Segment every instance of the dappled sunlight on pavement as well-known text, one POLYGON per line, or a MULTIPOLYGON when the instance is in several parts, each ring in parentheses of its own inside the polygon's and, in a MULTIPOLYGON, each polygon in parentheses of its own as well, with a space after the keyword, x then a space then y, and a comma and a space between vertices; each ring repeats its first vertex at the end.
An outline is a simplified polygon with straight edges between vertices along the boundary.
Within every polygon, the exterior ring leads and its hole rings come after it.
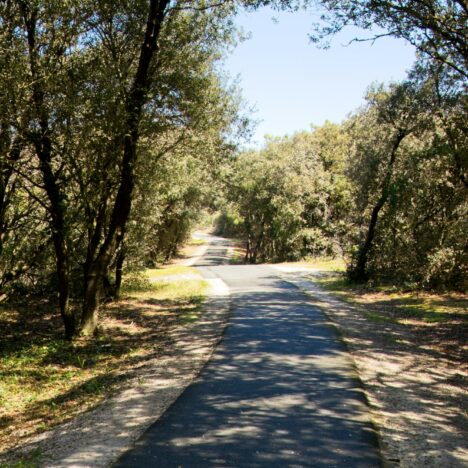
MULTIPOLYGON (((196 383, 192 385, 161 419, 145 433, 134 449, 121 459, 116 466, 155 466, 212 467, 216 466, 243 467, 278 467, 323 466, 376 467, 381 465, 375 435, 361 386, 349 358, 334 329, 320 311, 309 304, 307 298, 294 287, 280 280, 267 268, 259 266, 230 266, 200 267, 205 277, 220 277, 229 285, 233 302, 231 322, 219 347, 196 383)), ((203 265, 210 265, 210 258, 203 265)))

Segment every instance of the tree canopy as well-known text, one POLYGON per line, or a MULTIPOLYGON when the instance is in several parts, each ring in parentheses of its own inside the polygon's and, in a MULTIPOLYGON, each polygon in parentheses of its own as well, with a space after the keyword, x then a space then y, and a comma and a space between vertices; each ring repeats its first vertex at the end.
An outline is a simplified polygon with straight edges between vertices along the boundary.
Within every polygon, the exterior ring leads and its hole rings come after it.
POLYGON ((309 255, 346 255, 351 277, 363 279, 398 277, 421 285, 466 288, 467 256, 466 231, 468 163, 466 116, 466 5, 463 1, 379 2, 228 0, 67 1, 8 0, 0 4, 0 286, 3 299, 16 294, 57 295, 67 337, 96 332, 101 303, 118 297, 123 269, 154 265, 171 257, 186 238, 203 207, 223 206, 224 227, 245 237, 248 262, 294 259, 309 255), (285 138, 270 138, 262 151, 238 154, 235 139, 247 129, 238 91, 221 74, 219 61, 237 39, 233 18, 240 8, 254 9, 263 6, 291 10, 319 5, 326 10, 315 39, 320 40, 351 23, 370 30, 376 26, 415 45, 423 54, 405 82, 371 88, 365 106, 340 125, 329 124, 285 138))
POLYGON ((374 0, 363 1, 357 0, 322 0, 318 3, 325 11, 321 18, 322 22, 316 25, 313 40, 319 41, 340 31, 348 25, 355 25, 366 30, 371 30, 375 31, 376 27, 382 28, 377 33, 373 32, 372 40, 385 35, 389 35, 405 39, 417 48, 421 53, 445 64, 466 78, 468 74, 468 49, 467 45, 468 27, 468 3, 464 0, 420 0, 416 1, 406 0, 402 1, 374 0))

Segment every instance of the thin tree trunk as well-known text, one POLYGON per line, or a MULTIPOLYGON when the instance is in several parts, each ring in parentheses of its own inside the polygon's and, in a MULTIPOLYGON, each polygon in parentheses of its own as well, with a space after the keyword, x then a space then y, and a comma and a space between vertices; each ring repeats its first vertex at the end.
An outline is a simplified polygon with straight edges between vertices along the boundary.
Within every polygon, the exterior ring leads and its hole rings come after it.
POLYGON ((42 88, 42 81, 37 66, 36 29, 36 11, 30 8, 26 2, 20 2, 27 35, 30 71, 32 80, 32 95, 35 113, 39 121, 40 130, 30 136, 35 148, 39 161, 44 185, 50 204, 51 225, 52 235, 56 258, 56 268, 58 280, 59 306, 65 329, 66 338, 71 339, 75 333, 75 317, 69 306, 70 278, 68 252, 66 243, 65 204, 65 198, 60 189, 52 164, 52 144, 50 136, 49 118, 44 103, 44 92, 42 88))
MULTIPOLYGON (((8 196, 8 188, 13 171, 14 164, 18 161, 21 154, 22 147, 22 143, 19 137, 15 137, 11 143, 11 147, 7 148, 6 146, 9 142, 7 140, 5 145, 0 143, 0 159, 1 157, 0 166, 0 256, 2 255, 3 251, 5 233, 7 226, 6 214, 9 203, 8 196)), ((5 125, 1 130, 5 135, 8 131, 5 125)))
POLYGON ((356 265, 351 271, 350 277, 355 281, 367 281, 368 277, 367 266, 369 253, 371 249, 373 242, 379 214, 388 199, 391 179, 393 172, 393 167, 396 159, 397 151, 402 141, 408 133, 400 130, 397 134, 393 143, 389 161, 387 167, 386 174, 382 186, 381 194, 376 204, 373 209, 369 223, 365 240, 358 253, 356 265))
POLYGON ((139 137, 139 126, 142 110, 147 98, 147 93, 149 86, 149 68, 152 61, 157 54, 158 48, 157 44, 169 0, 150 0, 147 24, 144 40, 141 47, 137 72, 126 103, 126 111, 127 117, 125 127, 122 132, 125 134, 120 179, 120 184, 114 204, 109 227, 105 240, 96 256, 90 263, 85 279, 83 308, 81 322, 81 334, 88 335, 94 333, 98 322, 98 309, 99 305, 102 279, 107 272, 110 263, 123 238, 125 227, 130 214, 134 183, 134 167, 137 157, 136 150, 139 137))
POLYGON ((262 219, 260 227, 260 233, 256 241, 250 263, 255 264, 257 263, 257 260, 259 253, 261 257, 263 255, 262 253, 263 243, 265 232, 264 233, 265 227, 265 219, 263 216, 262 219))
POLYGON ((120 298, 121 287, 122 283, 123 271, 123 264, 125 259, 125 255, 123 246, 121 246, 116 262, 115 275, 114 298, 115 300, 119 300, 120 298))

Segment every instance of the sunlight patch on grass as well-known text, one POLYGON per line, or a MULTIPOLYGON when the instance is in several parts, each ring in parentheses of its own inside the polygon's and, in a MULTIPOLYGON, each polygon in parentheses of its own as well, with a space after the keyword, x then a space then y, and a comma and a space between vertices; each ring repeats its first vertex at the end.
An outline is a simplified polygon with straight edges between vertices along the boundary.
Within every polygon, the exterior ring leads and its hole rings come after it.
POLYGON ((232 250, 232 254, 229 259, 229 263, 233 265, 235 265, 244 264, 245 258, 245 248, 237 246, 234 246, 232 250))
POLYGON ((381 323, 381 324, 385 323, 394 322, 395 321, 391 318, 380 313, 373 312, 369 311, 365 311, 365 315, 367 319, 375 323, 381 323))
POLYGON ((196 246, 205 245, 209 243, 206 239, 195 238, 191 238, 187 243, 188 246, 196 246))
POLYGON ((201 274, 196 268, 179 265, 175 265, 173 266, 169 266, 156 269, 148 269, 144 271, 144 275, 150 280, 158 279, 162 277, 182 275, 192 275, 201 276, 201 274))
POLYGON ((329 272, 344 272, 346 269, 346 265, 343 259, 337 258, 310 258, 305 260, 304 265, 309 268, 329 272))
POLYGON ((173 300, 181 300, 195 302, 200 302, 204 299, 209 284, 204 279, 184 279, 176 281, 166 281, 162 280, 154 283, 150 282, 146 277, 141 275, 137 277, 133 276, 124 280, 122 287, 122 292, 138 299, 151 298, 162 301, 173 300))

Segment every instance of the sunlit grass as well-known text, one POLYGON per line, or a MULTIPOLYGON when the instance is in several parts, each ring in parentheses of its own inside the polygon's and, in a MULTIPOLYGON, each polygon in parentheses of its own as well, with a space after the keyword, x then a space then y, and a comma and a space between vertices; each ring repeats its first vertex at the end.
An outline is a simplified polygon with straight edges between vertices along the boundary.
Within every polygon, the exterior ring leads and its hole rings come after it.
POLYGON ((235 265, 243 264, 245 260, 245 249, 241 247, 235 246, 232 250, 232 254, 229 259, 229 263, 235 265))
POLYGON ((310 258, 305 260, 304 265, 305 266, 312 269, 317 269, 322 271, 333 272, 344 272, 346 269, 346 265, 343 259, 339 258, 310 258))
POLYGON ((208 244, 208 241, 204 239, 196 238, 191 238, 187 243, 188 246, 197 246, 204 245, 208 244))
POLYGON ((179 265, 172 266, 168 266, 156 269, 147 269, 144 273, 147 278, 151 280, 157 279, 163 277, 173 276, 180 275, 190 275, 201 276, 200 272, 196 268, 179 265))

